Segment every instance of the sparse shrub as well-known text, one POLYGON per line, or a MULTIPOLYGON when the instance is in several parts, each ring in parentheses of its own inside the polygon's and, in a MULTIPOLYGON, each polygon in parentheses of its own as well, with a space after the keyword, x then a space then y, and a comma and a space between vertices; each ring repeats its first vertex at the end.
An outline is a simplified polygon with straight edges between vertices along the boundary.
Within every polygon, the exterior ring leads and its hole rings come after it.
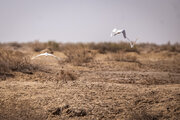
POLYGON ((67 43, 63 44, 60 44, 59 51, 66 51, 71 49, 75 49, 84 48, 88 49, 88 45, 83 43, 67 43))
POLYGON ((139 51, 145 51, 149 53, 150 52, 159 52, 163 51, 176 52, 180 52, 180 44, 178 43, 172 44, 169 42, 167 43, 162 45, 158 45, 151 43, 141 43, 136 45, 139 51))
POLYGON ((160 50, 163 51, 177 52, 180 52, 180 45, 177 43, 176 43, 172 45, 169 41, 168 43, 160 46, 160 50))
POLYGON ((67 82, 68 81, 72 81, 77 79, 77 78, 74 73, 67 71, 61 70, 60 75, 60 80, 67 82))
POLYGON ((180 52, 180 44, 179 43, 176 43, 172 46, 174 46, 173 50, 172 48, 173 52, 180 52))
POLYGON ((67 56, 67 60, 66 61, 74 64, 75 65, 82 65, 83 63, 87 63, 91 61, 94 57, 95 55, 95 53, 85 48, 81 47, 77 48, 79 49, 74 48, 70 48, 70 49, 64 51, 65 55, 67 56))
POLYGON ((69 49, 74 48, 75 48, 75 44, 70 43, 66 43, 64 44, 60 44, 59 49, 59 51, 63 51, 63 52, 69 49))
POLYGON ((47 46, 53 50, 56 51, 60 50, 59 49, 59 44, 57 42, 53 41, 48 41, 47 46))
POLYGON ((13 43, 9 43, 9 45, 15 48, 20 48, 22 45, 16 42, 11 42, 13 43))
POLYGON ((160 50, 159 51, 159 46, 155 44, 151 43, 141 43, 136 45, 138 49, 138 51, 143 52, 141 51, 148 53, 149 53, 153 51, 155 52, 159 52, 160 50))
POLYGON ((137 50, 136 46, 132 48, 130 47, 129 43, 124 42, 116 43, 109 42, 106 42, 102 43, 97 43, 99 44, 91 43, 89 44, 89 48, 96 50, 98 50, 98 52, 104 54, 108 52, 112 52, 115 53, 120 51, 129 52, 134 52, 139 53, 138 48, 137 50))
POLYGON ((9 67, 8 66, 6 63, 6 61, 4 57, 3 57, 1 53, 0 54, 0 73, 4 73, 9 71, 9 67))
POLYGON ((15 71, 17 71, 25 73, 32 74, 32 71, 37 69, 38 67, 33 65, 30 63, 30 59, 27 57, 22 53, 18 51, 14 51, 10 50, 0 49, 0 73, 4 74, 8 72, 15 71))
POLYGON ((37 39, 33 44, 32 42, 32 47, 35 52, 39 52, 44 49, 46 48, 46 44, 44 43, 40 43, 37 39))
POLYGON ((97 46, 99 46, 98 49, 99 52, 102 53, 111 52, 115 52, 113 53, 120 51, 118 50, 122 50, 122 46, 121 46, 117 43, 101 43, 97 46))

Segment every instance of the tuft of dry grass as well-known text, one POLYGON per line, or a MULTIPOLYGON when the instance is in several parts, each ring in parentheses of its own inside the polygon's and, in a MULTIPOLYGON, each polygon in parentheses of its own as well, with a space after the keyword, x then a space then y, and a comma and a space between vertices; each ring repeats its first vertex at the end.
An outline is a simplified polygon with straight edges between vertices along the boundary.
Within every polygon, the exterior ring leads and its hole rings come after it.
POLYGON ((46 48, 46 44, 44 43, 42 43, 37 40, 32 43, 31 44, 32 49, 36 52, 39 52, 46 48))
POLYGON ((67 60, 66 61, 73 64, 74 65, 80 66, 81 65, 84 63, 87 63, 91 61, 91 59, 92 61, 95 55, 95 52, 92 51, 86 48, 82 47, 78 47, 78 50, 77 48, 73 48, 67 49, 64 51, 64 53, 67 57, 67 60))
POLYGON ((48 41, 47 43, 47 47, 51 48, 53 51, 59 51, 60 50, 59 45, 60 44, 54 41, 48 41))
POLYGON ((59 78, 60 80, 65 82, 70 81, 76 80, 77 78, 75 74, 71 72, 63 70, 61 70, 60 74, 58 73, 59 74, 59 78))
POLYGON ((33 65, 30 63, 30 59, 27 57, 22 53, 18 51, 14 51, 10 50, 0 49, 0 72, 1 74, 5 74, 9 73, 13 71, 16 71, 25 73, 32 74, 32 71, 38 69, 38 66, 33 65))

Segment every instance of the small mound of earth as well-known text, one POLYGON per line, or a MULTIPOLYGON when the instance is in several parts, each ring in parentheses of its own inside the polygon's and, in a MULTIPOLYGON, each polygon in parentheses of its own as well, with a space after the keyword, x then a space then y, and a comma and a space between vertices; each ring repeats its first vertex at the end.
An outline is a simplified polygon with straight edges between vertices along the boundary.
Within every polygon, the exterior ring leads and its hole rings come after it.
POLYGON ((85 109, 69 109, 65 112, 70 116, 68 117, 82 117, 87 115, 87 113, 85 109))
POLYGON ((82 117, 87 115, 87 111, 84 109, 80 109, 72 108, 71 109, 69 105, 65 105, 65 106, 54 108, 48 111, 52 114, 50 115, 57 116, 64 117, 62 116, 71 117, 82 117))

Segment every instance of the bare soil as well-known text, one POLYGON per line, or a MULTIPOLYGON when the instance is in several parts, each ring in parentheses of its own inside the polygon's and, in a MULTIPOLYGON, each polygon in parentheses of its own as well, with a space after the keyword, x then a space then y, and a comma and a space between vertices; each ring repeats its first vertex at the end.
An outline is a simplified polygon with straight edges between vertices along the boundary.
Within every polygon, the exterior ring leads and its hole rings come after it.
MULTIPOLYGON (((34 64, 38 64, 44 69, 40 71, 35 71, 31 74, 20 72, 13 72, 6 75, 1 75, 0 84, 0 120, 61 120, 112 120, 110 119, 118 120, 178 120, 180 116, 180 53, 173 54, 170 56, 165 56, 163 52, 158 53, 153 53, 145 54, 147 53, 136 54, 139 62, 116 61, 111 59, 111 53, 103 54, 98 53, 92 61, 78 66, 76 66, 70 63, 56 61, 56 59, 47 57, 40 57, 31 61, 34 64)), ((63 59, 67 58, 62 52, 54 52, 54 54, 63 59)), ((36 55, 39 53, 29 52, 30 57, 36 55)))

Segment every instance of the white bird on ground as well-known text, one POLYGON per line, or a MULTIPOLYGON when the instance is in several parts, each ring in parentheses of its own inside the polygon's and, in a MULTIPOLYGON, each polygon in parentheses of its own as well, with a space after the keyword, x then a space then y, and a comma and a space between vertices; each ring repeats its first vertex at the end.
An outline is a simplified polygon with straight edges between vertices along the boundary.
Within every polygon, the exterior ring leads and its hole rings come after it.
POLYGON ((137 40, 137 38, 135 41, 131 41, 126 35, 126 31, 123 29, 119 30, 115 28, 112 30, 111 37, 112 37, 122 33, 124 38, 128 40, 130 44, 131 48, 133 48, 137 40))
POLYGON ((44 53, 43 53, 31 58, 32 59, 34 59, 41 56, 51 56, 57 59, 58 60, 60 60, 60 58, 52 54, 46 52, 44 53))

